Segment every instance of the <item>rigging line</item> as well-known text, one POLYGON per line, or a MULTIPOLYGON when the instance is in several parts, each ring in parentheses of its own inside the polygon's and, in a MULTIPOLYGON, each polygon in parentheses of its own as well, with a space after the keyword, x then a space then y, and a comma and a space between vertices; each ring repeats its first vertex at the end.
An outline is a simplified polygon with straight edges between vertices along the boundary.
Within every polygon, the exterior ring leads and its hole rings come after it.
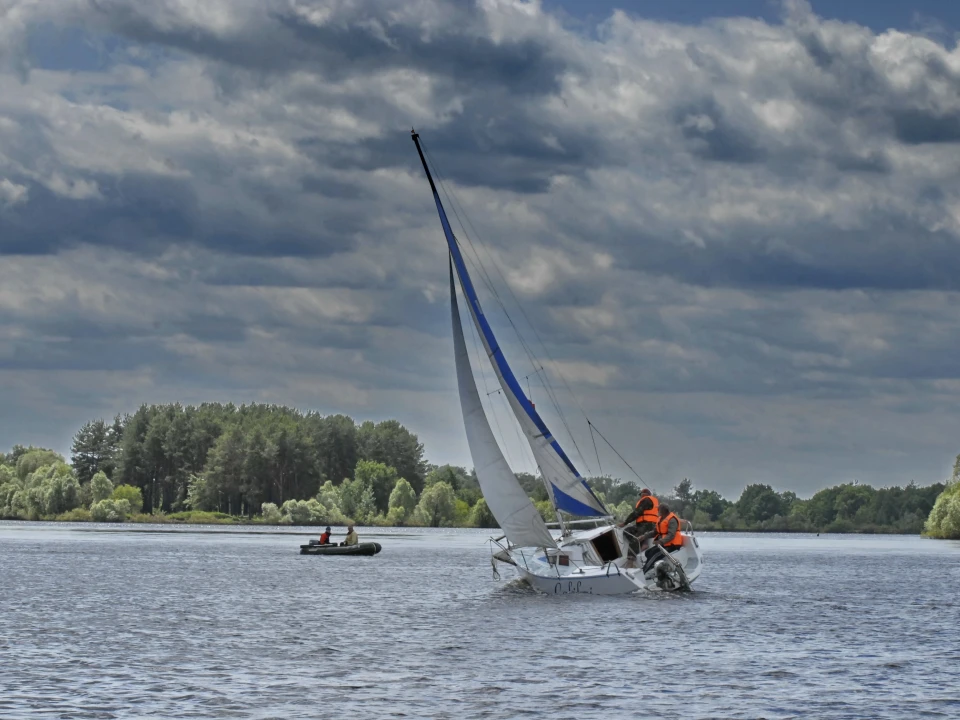
POLYGON ((617 455, 620 459, 643 484, 647 484, 640 475, 606 438, 599 429, 595 427, 592 423, 589 424, 593 427, 597 433, 617 455))
MULTIPOLYGON (((533 372, 524 377, 528 379, 529 375, 542 373, 541 378, 547 381, 545 386, 548 397, 556 412, 571 444, 572 444, 581 463, 588 475, 592 474, 589 463, 581 450, 557 395, 548 378, 541 362, 520 333, 484 266, 475 245, 464 228, 464 234, 476 258, 466 254, 465 259, 477 270, 488 289, 494 297, 504 313, 526 353, 529 361, 535 366, 533 372)), ((453 208, 455 215, 463 228, 462 221, 457 213, 453 197, 447 190, 445 186, 441 184, 443 190, 453 208)), ((530 390, 528 381, 528 394, 530 390)))
MULTIPOLYGON (((589 465, 577 443, 570 424, 562 408, 555 390, 550 382, 549 377, 542 364, 538 371, 540 375, 542 383, 560 418, 561 422, 585 467, 589 471, 589 465)), ((585 412, 583 417, 587 420, 585 412)))
MULTIPOLYGON (((486 375, 482 373, 482 367, 489 367, 488 362, 477 366, 481 369, 481 375, 484 385, 484 389, 488 398, 492 395, 499 395, 507 405, 507 424, 513 428, 518 444, 520 459, 524 466, 536 465, 536 460, 528 444, 521 435, 518 423, 513 417, 513 413, 498 381, 496 390, 492 391, 488 390, 486 375)), ((490 408, 505 449, 508 463, 513 464, 511 454, 508 449, 505 435, 500 424, 496 402, 490 401, 490 408)), ((478 330, 472 322, 468 325, 472 328, 470 333, 478 359, 482 358, 486 353, 480 351, 478 330)), ((476 267, 474 260, 468 255, 464 258, 476 267)))
MULTIPOLYGON (((493 283, 487 270, 461 216, 461 212, 476 236, 480 237, 474 225, 458 200, 454 191, 447 188, 443 175, 429 150, 424 146, 424 152, 434 170, 439 185, 447 199, 462 230, 470 249, 476 257, 476 265, 470 257, 471 263, 478 271, 488 289, 496 300, 514 331, 529 360, 534 367, 543 370, 549 397, 571 442, 588 474, 590 474, 589 464, 577 443, 569 423, 541 362, 520 332, 493 283)), ((506 286, 514 302, 535 334, 548 359, 553 365, 557 364, 549 354, 541 337, 524 310, 492 253, 485 251, 506 286)), ((584 418, 588 419, 585 411, 561 372, 557 371, 567 390, 577 404, 584 418)))
POLYGON ((561 423, 565 430, 582 463, 587 475, 592 474, 589 463, 576 440, 570 424, 562 408, 557 395, 548 378, 545 369, 541 366, 540 370, 543 371, 540 375, 543 385, 560 419, 561 423))
MULTIPOLYGON (((448 189, 443 179, 443 174, 425 146, 424 151, 433 167, 442 190, 447 199, 462 230, 470 248, 476 257, 478 270, 486 285, 496 300, 514 331, 529 360, 534 367, 544 371, 543 377, 550 398, 565 430, 586 469, 589 474, 589 464, 577 444, 569 422, 543 366, 533 349, 520 332, 495 286, 480 256, 480 252, 472 239, 464 222, 464 218, 474 235, 479 238, 479 234, 459 200, 453 189, 448 189)), ((515 304, 534 333, 539 343, 551 364, 557 366, 538 331, 529 318, 492 252, 480 245, 505 285, 515 304)), ((588 419, 585 410, 561 371, 555 370, 562 381, 567 391, 575 401, 584 419, 588 419)))
MULTIPOLYGON (((434 168, 438 182, 463 232, 463 236, 466 240, 466 245, 456 238, 457 242, 464 250, 468 251, 465 255, 470 264, 475 268, 511 326, 534 371, 542 364, 516 325, 496 287, 481 257, 479 248, 484 247, 474 242, 464 222, 468 223, 476 235, 476 230, 453 190, 448 188, 443 178, 443 174, 436 166, 431 154, 425 148, 425 152, 434 168)), ((503 279, 505 284, 509 285, 499 268, 491 252, 483 248, 503 279)), ((551 398, 561 416, 562 412, 555 398, 551 398)), ((514 294, 514 300, 519 304, 514 294)))
MULTIPOLYGON (((473 242, 470 237, 457 209, 458 205, 452 191, 448 189, 442 173, 437 165, 428 149, 421 138, 424 153, 433 169, 437 182, 447 201, 467 241, 468 247, 462 248, 473 252, 476 257, 476 264, 471 261, 487 288, 496 299, 499 305, 506 311, 502 301, 499 296, 473 242)), ((463 247, 458 238, 454 237, 457 243, 463 247)))
MULTIPOLYGON (((442 173, 425 146, 424 151, 437 177, 437 181, 460 227, 463 231, 463 236, 466 240, 466 246, 457 238, 455 238, 462 249, 469 251, 466 256, 477 271, 485 285, 498 304, 514 331, 530 363, 534 368, 541 363, 515 324, 488 271, 482 260, 477 244, 473 242, 464 222, 464 217, 476 235, 476 230, 452 189, 448 189, 442 173), (476 259, 470 257, 469 252, 472 252, 476 259)), ((486 251, 494 265, 498 267, 491 252, 486 251)), ((509 285, 498 268, 498 272, 504 280, 505 284, 509 285)))
POLYGON ((588 418, 587 422, 590 429, 591 437, 593 444, 598 464, 599 474, 602 478, 603 475, 602 470, 602 466, 600 458, 598 451, 594 433, 594 429, 592 424, 588 418))
MULTIPOLYGON (((549 353, 536 327, 530 320, 523 307, 506 278, 496 258, 491 252, 487 251, 486 253, 498 274, 503 281, 514 302, 526 321, 528 325, 533 331, 548 360, 555 365, 555 363, 549 353)), ((459 205, 466 221, 475 236, 479 238, 479 234, 472 222, 468 214, 464 211, 453 190, 447 190, 444 186, 444 191, 450 199, 451 205, 455 206, 459 205)), ((463 224, 459 214, 454 206, 454 211, 467 239, 473 245, 466 228, 463 224)), ((567 384, 567 389, 574 398, 586 418, 586 414, 572 390, 567 384)), ((524 340, 518 329, 514 326, 518 336, 526 348, 528 345, 524 340)), ((536 354, 531 349, 527 351, 531 356, 532 360, 536 359, 536 354)), ((498 299, 506 314, 507 313, 504 303, 498 299)), ((566 384, 566 380, 558 370, 557 373, 566 384)), ((537 359, 536 365, 543 365, 537 359)), ((431 165, 436 165, 431 157, 431 165)), ((473 250, 477 254, 479 259, 479 251, 473 250)), ((491 288, 496 296, 496 289, 491 288)), ((439 170, 435 170, 439 176, 439 170)))
MULTIPOLYGON (((516 421, 510 421, 513 417, 513 412, 509 405, 509 403, 498 383, 497 384, 498 389, 489 392, 486 383, 486 376, 483 376, 485 385, 485 391, 488 397, 492 395, 500 395, 507 406, 507 423, 514 429, 519 445, 522 459, 527 466, 536 465, 536 460, 532 453, 532 449, 521 435, 519 425, 516 421)), ((464 255, 465 261, 469 263, 473 268, 478 269, 481 273, 481 278, 484 271, 482 265, 478 265, 479 257, 475 260, 469 255, 464 255)), ((473 326, 471 336, 475 345, 477 344, 478 330, 473 326)), ((496 289, 488 285, 488 289, 496 296, 496 289)), ((496 414, 496 405, 491 403, 491 410, 496 414)), ((480 352, 478 346, 476 351, 479 357, 485 354, 480 352)), ((574 439, 570 437, 579 454, 579 447, 577 447, 574 439)), ((505 444, 506 440, 501 429, 501 436, 505 444)), ((564 422, 564 426, 569 434, 569 428, 564 422)), ((551 398, 555 406, 557 406, 556 400, 551 398)), ((535 374, 540 371, 537 370, 529 374, 535 374)), ((557 407, 558 411, 562 415, 562 411, 557 407)), ((586 467, 586 461, 582 462, 586 467)), ((498 424, 498 431, 500 429, 498 424)))
MULTIPOLYGON (((498 412, 496 398, 490 400, 489 407, 493 417, 505 456, 509 465, 516 466, 522 464, 527 467, 536 463, 531 450, 521 435, 518 425, 508 404, 506 422, 513 430, 518 443, 514 450, 519 452, 520 457, 517 463, 514 463, 511 452, 499 419, 499 415, 503 408, 498 412)), ((485 351, 481 350, 478 331, 473 322, 467 323, 471 329, 470 334, 478 361, 477 367, 480 372, 486 395, 489 398, 494 395, 500 396, 505 404, 508 403, 498 382, 496 383, 497 389, 489 392, 486 374, 482 371, 485 367, 489 370, 489 362, 484 362, 485 351)))

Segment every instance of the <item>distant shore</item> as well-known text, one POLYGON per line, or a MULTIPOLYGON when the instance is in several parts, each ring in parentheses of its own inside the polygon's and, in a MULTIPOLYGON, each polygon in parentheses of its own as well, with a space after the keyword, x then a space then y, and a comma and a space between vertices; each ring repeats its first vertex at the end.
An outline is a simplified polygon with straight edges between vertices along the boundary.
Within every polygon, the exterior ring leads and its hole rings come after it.
MULTIPOLYGON (((326 526, 334 528, 347 528, 347 523, 304 524, 266 521, 259 517, 234 516, 223 513, 195 511, 166 514, 150 514, 140 513, 129 516, 122 521, 98 521, 72 513, 64 513, 70 517, 50 517, 27 520, 20 518, 0 518, 10 523, 47 522, 115 524, 223 525, 270 527, 292 527, 319 530, 326 526)), ((694 533, 731 533, 816 535, 825 534, 843 534, 925 536, 924 533, 886 528, 869 527, 845 529, 833 528, 823 530, 755 528, 746 527, 736 528, 694 528, 694 533)), ((416 525, 354 524, 358 527, 373 527, 385 529, 414 529, 424 527, 416 525)), ((445 525, 450 529, 473 529, 497 532, 500 528, 479 528, 469 525, 445 525)))

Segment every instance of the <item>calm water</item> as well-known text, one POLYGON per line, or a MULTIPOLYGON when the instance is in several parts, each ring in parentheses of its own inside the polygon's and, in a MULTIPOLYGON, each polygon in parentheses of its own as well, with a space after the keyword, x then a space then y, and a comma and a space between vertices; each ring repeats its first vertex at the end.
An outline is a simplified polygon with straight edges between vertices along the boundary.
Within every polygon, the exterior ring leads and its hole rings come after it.
POLYGON ((0 523, 0 718, 323 718, 327 720, 398 717, 419 718, 867 718, 960 717, 960 544, 891 537, 700 535, 706 564, 696 592, 686 596, 643 594, 618 598, 538 596, 516 582, 492 581, 484 531, 359 532, 385 546, 375 558, 312 557, 296 554, 303 530, 181 529, 0 523))

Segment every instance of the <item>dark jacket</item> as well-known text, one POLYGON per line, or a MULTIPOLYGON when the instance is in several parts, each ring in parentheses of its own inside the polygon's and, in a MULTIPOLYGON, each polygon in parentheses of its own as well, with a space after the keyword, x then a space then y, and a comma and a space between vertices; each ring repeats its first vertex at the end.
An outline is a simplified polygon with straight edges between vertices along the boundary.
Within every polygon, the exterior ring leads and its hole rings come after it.
POLYGON ((627 518, 624 522, 625 525, 635 522, 644 512, 653 508, 653 502, 649 496, 644 496, 639 502, 632 513, 627 518))

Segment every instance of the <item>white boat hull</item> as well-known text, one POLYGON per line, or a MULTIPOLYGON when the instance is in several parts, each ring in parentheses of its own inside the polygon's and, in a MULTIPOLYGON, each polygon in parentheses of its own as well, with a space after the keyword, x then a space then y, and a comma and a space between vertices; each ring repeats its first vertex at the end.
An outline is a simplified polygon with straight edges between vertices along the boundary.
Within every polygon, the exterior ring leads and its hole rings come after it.
POLYGON ((555 576, 541 575, 519 568, 520 574, 532 587, 540 592, 551 595, 587 594, 592 595, 615 595, 628 594, 644 588, 643 581, 638 570, 626 570, 614 571, 610 574, 587 569, 582 573, 555 576))
MULTIPOLYGON (((537 591, 550 595, 571 595, 575 594, 614 595, 628 594, 641 590, 689 590, 692 583, 699 577, 702 566, 702 558, 697 540, 692 533, 682 533, 683 547, 657 562, 645 577, 641 567, 628 567, 627 542, 621 530, 615 526, 606 526, 572 534, 560 539, 558 549, 511 548, 495 553, 494 559, 514 565, 520 576, 537 591), (610 544, 611 532, 616 540, 616 546, 610 544), (602 548, 608 557, 603 557, 597 548, 602 548), (618 554, 611 558, 611 547, 618 554), (608 544, 599 542, 604 535, 608 544)), ((642 565, 643 556, 637 559, 637 565, 642 565)))

